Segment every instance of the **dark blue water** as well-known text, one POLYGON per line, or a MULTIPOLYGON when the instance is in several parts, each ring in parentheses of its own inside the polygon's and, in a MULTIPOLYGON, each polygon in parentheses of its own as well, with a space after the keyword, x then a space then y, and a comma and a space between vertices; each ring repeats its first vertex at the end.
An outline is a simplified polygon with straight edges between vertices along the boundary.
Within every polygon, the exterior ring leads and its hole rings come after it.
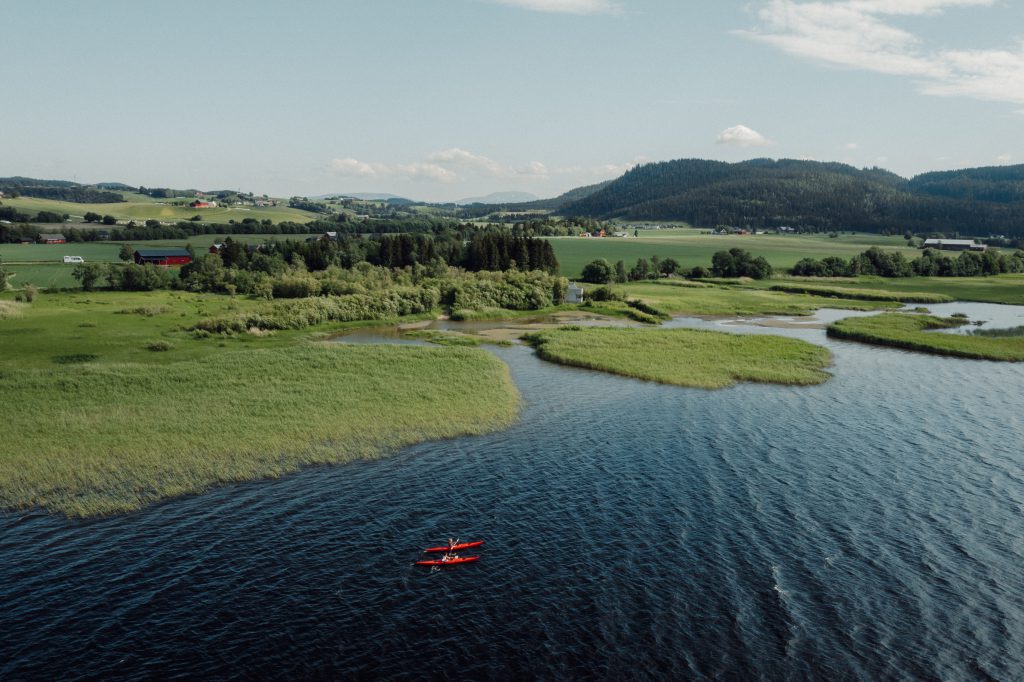
POLYGON ((813 389, 747 385, 716 392, 674 388, 545 364, 525 348, 500 349, 526 401, 521 424, 503 434, 418 446, 378 461, 309 470, 279 480, 232 486, 116 518, 77 523, 40 514, 0 516, 0 678, 5 680, 187 678, 748 679, 1022 679, 1024 673, 1024 366, 939 358, 826 340, 820 329, 782 331, 828 345, 835 351, 834 380, 813 389), (420 548, 452 536, 487 539, 480 563, 438 572, 411 567, 420 548))

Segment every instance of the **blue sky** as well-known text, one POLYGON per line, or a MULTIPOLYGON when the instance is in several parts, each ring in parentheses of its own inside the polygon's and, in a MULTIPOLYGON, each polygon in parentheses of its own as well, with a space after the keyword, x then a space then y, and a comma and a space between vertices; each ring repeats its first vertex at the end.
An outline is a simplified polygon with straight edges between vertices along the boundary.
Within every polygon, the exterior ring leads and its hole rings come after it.
POLYGON ((0 64, 0 174, 210 189, 231 188, 281 195, 384 190, 418 199, 445 200, 514 189, 544 196, 616 176, 636 162, 691 157, 737 160, 762 156, 846 161, 858 166, 882 165, 906 176, 927 170, 1024 162, 1024 6, 1015 0, 774 0, 695 2, 676 0, 364 0, 147 3, 103 0, 87 3, 4 0, 0 64))

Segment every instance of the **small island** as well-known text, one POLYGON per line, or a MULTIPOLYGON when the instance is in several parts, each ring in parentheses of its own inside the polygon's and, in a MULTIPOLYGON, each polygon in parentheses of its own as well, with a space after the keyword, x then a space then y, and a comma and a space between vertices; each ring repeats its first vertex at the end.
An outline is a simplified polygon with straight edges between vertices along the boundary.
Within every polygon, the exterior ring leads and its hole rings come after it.
POLYGON ((831 376, 823 370, 832 362, 828 349, 799 340, 767 335, 742 335, 708 330, 682 329, 582 327, 564 327, 559 329, 542 331, 524 337, 537 351, 538 357, 554 363, 602 371, 623 376, 686 387, 709 389, 721 389, 743 382, 807 386, 824 383, 831 376))
POLYGON ((877 316, 842 319, 829 326, 827 332, 830 337, 927 353, 961 358, 1016 362, 1024 361, 1024 336, 1019 328, 1012 330, 990 330, 986 333, 966 334, 937 333, 941 330, 963 326, 968 321, 964 318, 902 313, 886 313, 877 316))

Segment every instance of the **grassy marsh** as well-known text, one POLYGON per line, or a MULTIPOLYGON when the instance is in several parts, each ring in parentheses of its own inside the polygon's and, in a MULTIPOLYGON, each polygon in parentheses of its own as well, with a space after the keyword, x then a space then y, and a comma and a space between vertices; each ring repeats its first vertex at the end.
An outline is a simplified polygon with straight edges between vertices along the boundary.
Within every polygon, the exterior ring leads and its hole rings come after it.
POLYGON ((774 383, 792 385, 811 385, 823 383, 830 377, 824 370, 832 362, 828 349, 799 340, 767 335, 740 335, 708 330, 590 327, 565 327, 533 333, 525 337, 536 349, 540 358, 560 364, 603 371, 624 376, 680 386, 710 389, 724 388, 740 382, 774 383))
MULTIPOLYGON (((308 464, 333 463, 368 457, 420 441, 502 429, 516 419, 519 398, 505 365, 485 351, 469 348, 420 348, 313 343, 314 334, 356 325, 335 324, 306 330, 196 338, 184 329, 203 316, 242 311, 260 302, 181 292, 93 292, 89 294, 42 294, 30 305, 16 305, 17 315, 0 321, 0 392, 7 400, 4 435, 0 442, 0 508, 21 509, 38 507, 75 517, 124 512, 169 497, 197 493, 220 483, 277 476, 308 464)), ((2 300, 5 311, 15 304, 2 300)))
POLYGON ((842 319, 828 327, 828 335, 835 338, 922 352, 956 357, 1002 361, 1024 361, 1024 336, 990 336, 935 333, 935 330, 961 326, 966 320, 955 318, 944 318, 928 315, 916 315, 896 313, 888 313, 876 316, 842 319))
POLYGON ((162 499, 200 492, 216 484, 278 476, 306 465, 336 463, 370 457, 420 441, 486 432, 511 425, 518 411, 518 396, 505 365, 488 353, 475 349, 326 345, 281 349, 241 351, 212 355, 201 360, 162 364, 85 362, 60 369, 5 369, 0 375, 0 392, 11 399, 5 412, 5 436, 0 447, 0 507, 20 509, 38 507, 76 517, 126 512, 162 499))

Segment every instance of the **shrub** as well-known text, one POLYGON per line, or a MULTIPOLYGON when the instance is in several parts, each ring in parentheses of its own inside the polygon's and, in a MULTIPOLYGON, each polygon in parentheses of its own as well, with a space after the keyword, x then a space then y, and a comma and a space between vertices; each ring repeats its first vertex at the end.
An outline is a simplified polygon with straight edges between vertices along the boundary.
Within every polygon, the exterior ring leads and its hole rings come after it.
POLYGON ((146 345, 146 349, 150 351, 157 352, 164 352, 169 351, 173 349, 173 345, 167 341, 161 340, 159 341, 152 342, 146 345))

